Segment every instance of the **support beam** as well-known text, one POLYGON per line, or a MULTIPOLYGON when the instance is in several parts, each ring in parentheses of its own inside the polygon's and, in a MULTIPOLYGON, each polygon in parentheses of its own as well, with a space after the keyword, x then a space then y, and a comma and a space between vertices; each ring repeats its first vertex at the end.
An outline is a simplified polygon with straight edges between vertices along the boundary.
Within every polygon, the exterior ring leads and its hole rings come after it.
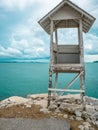
MULTIPOLYGON (((83 72, 82 72, 76 76, 65 88, 66 91, 70 86, 72 86, 73 83, 81 76, 83 72)), ((65 93, 63 92, 58 95, 61 96, 65 93)))
POLYGON ((56 92, 58 81, 58 73, 56 73, 55 78, 54 89, 55 89, 54 94, 54 96, 56 96, 56 92))
POLYGON ((83 42, 83 38, 82 25, 82 19, 79 20, 79 25, 78 34, 79 40, 80 52, 80 63, 84 65, 84 55, 83 42))
POLYGON ((55 31, 55 41, 58 46, 58 39, 57 28, 55 31))
MULTIPOLYGON (((52 88, 52 74, 51 65, 52 65, 54 61, 52 60, 54 60, 53 57, 53 21, 51 19, 51 26, 50 31, 51 29, 50 42, 50 55, 51 59, 50 57, 50 63, 49 76, 49 87, 47 88, 52 88)), ((51 98, 51 91, 49 89, 48 94, 48 102, 47 106, 51 105, 50 104, 51 98)))
POLYGON ((85 80, 84 75, 85 77, 84 72, 80 77, 80 82, 81 90, 84 91, 84 92, 81 92, 81 97, 83 108, 83 110, 86 110, 86 105, 85 96, 85 87, 84 82, 85 80))
POLYGON ((51 28, 49 29, 51 29, 50 42, 50 64, 53 64, 53 21, 51 19, 51 28))
POLYGON ((52 71, 50 69, 49 74, 49 82, 48 94, 48 101, 47 108, 50 104, 51 98, 51 90, 49 90, 50 89, 52 88, 52 71))
MULTIPOLYGON (((83 42, 83 38, 82 25, 82 19, 80 19, 79 22, 79 30, 78 28, 79 39, 80 53, 80 62, 84 67, 84 55, 83 42)), ((80 86, 82 91, 83 89, 84 92, 81 93, 81 97, 83 108, 84 111, 86 109, 85 96, 85 87, 84 83, 85 79, 85 74, 84 76, 85 70, 84 71, 83 69, 84 73, 82 73, 82 75, 80 77, 80 86)))
MULTIPOLYGON (((49 88, 48 90, 52 91, 56 91, 54 90, 61 92, 83 92, 84 94, 84 90, 79 90, 67 89, 57 89, 49 88)), ((60 94, 60 96, 61 96, 61 95, 60 94)))

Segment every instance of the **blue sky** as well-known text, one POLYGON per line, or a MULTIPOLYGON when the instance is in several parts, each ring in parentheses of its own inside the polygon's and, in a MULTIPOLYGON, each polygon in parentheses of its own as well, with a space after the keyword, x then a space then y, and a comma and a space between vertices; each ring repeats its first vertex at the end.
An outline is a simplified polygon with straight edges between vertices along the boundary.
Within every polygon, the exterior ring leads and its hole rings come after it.
MULTIPOLYGON (((33 60, 37 60, 46 61, 49 59, 49 48, 50 50, 49 43, 49 36, 40 26, 37 22, 47 13, 58 4, 61 0, 12 0, 0 0, 0 61, 7 60, 22 60, 20 61, 27 60, 29 61, 33 60)), ((71 0, 79 6, 91 14, 97 19, 89 32, 90 33, 84 34, 84 39, 85 57, 85 61, 87 62, 91 62, 97 60, 98 60, 98 1, 96 0, 81 0, 83 1, 77 0, 71 0)), ((59 38, 60 43, 64 43, 64 39, 66 35, 67 44, 68 43, 72 42, 74 43, 77 36, 74 30, 69 29, 65 35, 62 31, 58 34, 60 35, 60 40, 59 38), (68 35, 72 36, 70 40, 68 37, 68 35)))

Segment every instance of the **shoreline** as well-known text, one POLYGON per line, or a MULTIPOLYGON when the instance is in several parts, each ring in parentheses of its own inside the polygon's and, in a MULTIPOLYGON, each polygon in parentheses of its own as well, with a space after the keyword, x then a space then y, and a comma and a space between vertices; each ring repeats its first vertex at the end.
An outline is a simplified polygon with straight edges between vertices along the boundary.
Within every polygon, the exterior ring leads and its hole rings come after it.
POLYGON ((68 121, 71 125, 73 130, 82 130, 88 128, 87 130, 97 130, 98 128, 98 99, 86 96, 86 111, 83 111, 80 98, 80 94, 71 94, 65 95, 60 97, 58 101, 54 102, 54 98, 51 102, 51 104, 47 109, 47 98, 48 94, 46 93, 42 94, 36 94, 28 95, 27 98, 25 98, 17 96, 13 96, 1 101, 0 104, 0 118, 27 118, 36 119, 51 118, 55 118, 68 121))

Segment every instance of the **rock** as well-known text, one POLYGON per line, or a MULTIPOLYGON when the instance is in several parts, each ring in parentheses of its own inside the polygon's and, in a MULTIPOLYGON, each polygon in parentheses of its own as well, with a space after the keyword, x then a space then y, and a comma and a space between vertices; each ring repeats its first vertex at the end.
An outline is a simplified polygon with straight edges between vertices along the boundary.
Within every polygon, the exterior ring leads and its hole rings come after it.
POLYGON ((81 100, 79 99, 75 99, 75 103, 81 105, 81 100))
POLYGON ((77 117, 81 117, 82 113, 78 110, 75 110, 75 114, 77 117))
POLYGON ((94 114, 96 121, 98 121, 98 112, 94 114))
POLYGON ((22 97, 14 96, 12 97, 11 97, 0 102, 0 107, 10 107, 10 106, 23 104, 29 101, 28 100, 28 99, 22 97))
POLYGON ((90 123, 86 122, 83 122, 83 125, 86 126, 91 127, 90 123))
POLYGON ((95 129, 91 127, 91 128, 88 129, 90 130, 95 130, 95 129))
POLYGON ((59 108, 61 111, 67 109, 67 103, 62 103, 59 108))
POLYGON ((84 130, 89 130, 89 126, 84 126, 84 130))
POLYGON ((80 121, 84 120, 80 117, 76 117, 76 120, 80 121))
POLYGON ((52 111, 56 110, 57 106, 55 104, 51 104, 48 108, 51 112, 52 111))
POLYGON ((50 110, 49 112, 47 108, 42 108, 41 107, 40 112, 44 112, 42 113, 46 114, 50 113, 50 110))
POLYGON ((68 115, 66 113, 63 117, 66 119, 67 117, 68 119, 68 115))
POLYGON ((95 124, 98 128, 98 121, 95 121, 95 124))
POLYGON ((91 123, 91 122, 90 118, 87 118, 86 121, 87 122, 91 123))
POLYGON ((56 108, 55 113, 60 113, 61 112, 58 108, 57 110, 56 108))
POLYGON ((83 111, 81 117, 84 119, 88 119, 89 117, 89 116, 86 111, 83 111))
POLYGON ((95 110, 98 111, 98 106, 95 106, 95 110))
POLYGON ((63 114, 59 113, 58 116, 63 116, 63 114))
POLYGON ((31 108, 31 104, 25 104, 26 108, 31 108))
POLYGON ((83 125, 79 125, 78 127, 80 130, 84 130, 84 126, 83 125))
POLYGON ((74 114, 74 106, 70 105, 72 104, 66 103, 62 103, 59 108, 62 112, 63 111, 67 112, 71 114, 74 114))
POLYGON ((70 116, 70 120, 75 120, 75 116, 70 116))

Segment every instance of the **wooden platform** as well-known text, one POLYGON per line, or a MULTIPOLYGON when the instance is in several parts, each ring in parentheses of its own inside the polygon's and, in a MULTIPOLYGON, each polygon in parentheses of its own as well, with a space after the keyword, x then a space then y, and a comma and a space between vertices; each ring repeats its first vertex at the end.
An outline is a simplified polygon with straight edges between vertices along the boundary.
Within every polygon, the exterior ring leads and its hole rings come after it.
POLYGON ((81 64, 53 64, 52 66, 51 64, 51 69, 55 74, 55 72, 64 73, 64 72, 69 73, 78 73, 84 70, 84 66, 81 64))

